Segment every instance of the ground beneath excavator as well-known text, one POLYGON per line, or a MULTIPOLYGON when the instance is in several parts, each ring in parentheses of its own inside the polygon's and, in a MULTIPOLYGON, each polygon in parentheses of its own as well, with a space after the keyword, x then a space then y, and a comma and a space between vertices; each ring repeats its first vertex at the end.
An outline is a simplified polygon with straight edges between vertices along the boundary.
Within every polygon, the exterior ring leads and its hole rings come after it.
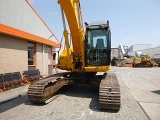
POLYGON ((75 73, 67 72, 65 73, 60 75, 56 74, 53 76, 48 77, 41 80, 39 80, 31 84, 28 89, 28 93, 27 94, 30 101, 36 103, 48 103, 54 95, 56 91, 57 91, 61 88, 66 85, 70 85, 76 83, 81 84, 80 81, 83 83, 87 81, 87 83, 90 83, 99 87, 99 107, 102 109, 112 110, 116 110, 116 111, 120 109, 121 100, 120 99, 120 88, 117 77, 116 76, 114 73, 108 73, 110 74, 105 73, 102 75, 88 75, 89 73, 86 74, 82 73, 82 75, 78 73, 75 73), (82 82, 81 78, 85 80, 82 82), (80 77, 81 76, 83 77, 80 77))

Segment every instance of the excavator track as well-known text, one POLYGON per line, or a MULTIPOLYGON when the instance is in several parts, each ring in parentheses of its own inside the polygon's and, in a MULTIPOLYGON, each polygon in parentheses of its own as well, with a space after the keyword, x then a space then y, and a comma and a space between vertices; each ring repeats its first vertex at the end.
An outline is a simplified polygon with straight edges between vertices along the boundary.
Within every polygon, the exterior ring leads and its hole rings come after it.
POLYGON ((33 83, 29 86, 27 94, 30 101, 36 103, 43 103, 45 104, 49 102, 45 102, 52 97, 55 92, 65 85, 68 85, 73 83, 73 81, 68 79, 56 77, 50 77, 48 78, 47 78, 37 81, 33 83))
MULTIPOLYGON (((53 98, 54 97, 52 97, 55 92, 65 85, 73 84, 74 83, 76 78, 75 77, 71 77, 69 73, 68 75, 70 76, 64 75, 62 76, 64 77, 50 77, 37 81, 33 83, 29 86, 27 94, 30 101, 36 103, 41 103, 45 104, 50 102, 49 100, 53 98)), ((101 109, 114 110, 119 110, 120 108, 120 89, 118 81, 116 75, 112 73, 106 74, 108 73, 104 73, 104 74, 102 77, 102 79, 99 86, 99 105, 101 109)), ((98 80, 99 79, 95 80, 98 81, 98 80)), ((99 83, 95 84, 98 85, 98 84, 99 83)))
POLYGON ((135 64, 135 63, 131 66, 135 67, 153 67, 153 64, 150 62, 145 62, 143 63, 139 63, 135 64))
POLYGON ((103 77, 100 84, 99 91, 99 106, 101 109, 114 110, 112 111, 116 110, 115 111, 119 110, 121 105, 120 94, 120 88, 116 75, 113 73, 108 73, 110 74, 105 73, 103 76, 103 77))

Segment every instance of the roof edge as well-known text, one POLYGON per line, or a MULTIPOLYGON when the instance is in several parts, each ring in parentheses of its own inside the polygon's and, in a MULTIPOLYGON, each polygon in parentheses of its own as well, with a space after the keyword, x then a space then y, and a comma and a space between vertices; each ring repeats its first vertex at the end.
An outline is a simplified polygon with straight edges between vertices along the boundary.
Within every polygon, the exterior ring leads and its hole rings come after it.
POLYGON ((26 40, 40 43, 45 44, 49 46, 51 46, 55 47, 60 48, 61 46, 59 42, 55 42, 41 37, 37 36, 27 32, 14 28, 3 24, 0 24, 0 33, 5 34, 19 38, 21 38, 26 39, 26 40))
POLYGON ((34 8, 33 5, 28 1, 30 0, 25 0, 31 8, 36 14, 44 24, 52 34, 56 39, 59 43, 60 43, 56 36, 54 34, 51 30, 47 25, 40 15, 39 14, 34 8))

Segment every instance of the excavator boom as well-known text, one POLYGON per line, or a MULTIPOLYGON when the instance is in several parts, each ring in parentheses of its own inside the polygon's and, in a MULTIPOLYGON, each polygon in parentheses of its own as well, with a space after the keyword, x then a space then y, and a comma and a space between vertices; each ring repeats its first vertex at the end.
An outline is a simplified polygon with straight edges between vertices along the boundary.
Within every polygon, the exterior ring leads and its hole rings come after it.
MULTIPOLYGON (((81 47, 82 38, 84 38, 84 33, 83 22, 81 18, 82 18, 81 15, 81 10, 79 0, 58 0, 59 5, 60 4, 62 12, 62 14, 65 13, 67 19, 71 34, 73 47, 75 53, 83 51, 81 49, 81 47), (80 34, 81 31, 83 36, 78 35, 80 34)), ((65 30, 66 30, 65 26, 64 29, 65 30)))

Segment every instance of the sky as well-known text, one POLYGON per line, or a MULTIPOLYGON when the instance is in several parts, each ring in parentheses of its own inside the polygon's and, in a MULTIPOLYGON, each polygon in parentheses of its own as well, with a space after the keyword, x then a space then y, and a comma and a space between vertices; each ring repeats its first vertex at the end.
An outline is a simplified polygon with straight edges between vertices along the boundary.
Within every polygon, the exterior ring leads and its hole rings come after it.
MULTIPOLYGON (((82 11, 83 22, 96 21, 100 21, 109 20, 110 24, 111 31, 112 47, 118 47, 118 45, 122 44, 129 47, 132 45, 137 44, 150 44, 153 46, 151 47, 156 47, 160 45, 160 0, 80 0, 81 7, 82 11)), ((60 42, 63 35, 63 28, 61 14, 60 6, 57 2, 57 0, 30 0, 30 2, 48 26, 53 32, 60 42)))

